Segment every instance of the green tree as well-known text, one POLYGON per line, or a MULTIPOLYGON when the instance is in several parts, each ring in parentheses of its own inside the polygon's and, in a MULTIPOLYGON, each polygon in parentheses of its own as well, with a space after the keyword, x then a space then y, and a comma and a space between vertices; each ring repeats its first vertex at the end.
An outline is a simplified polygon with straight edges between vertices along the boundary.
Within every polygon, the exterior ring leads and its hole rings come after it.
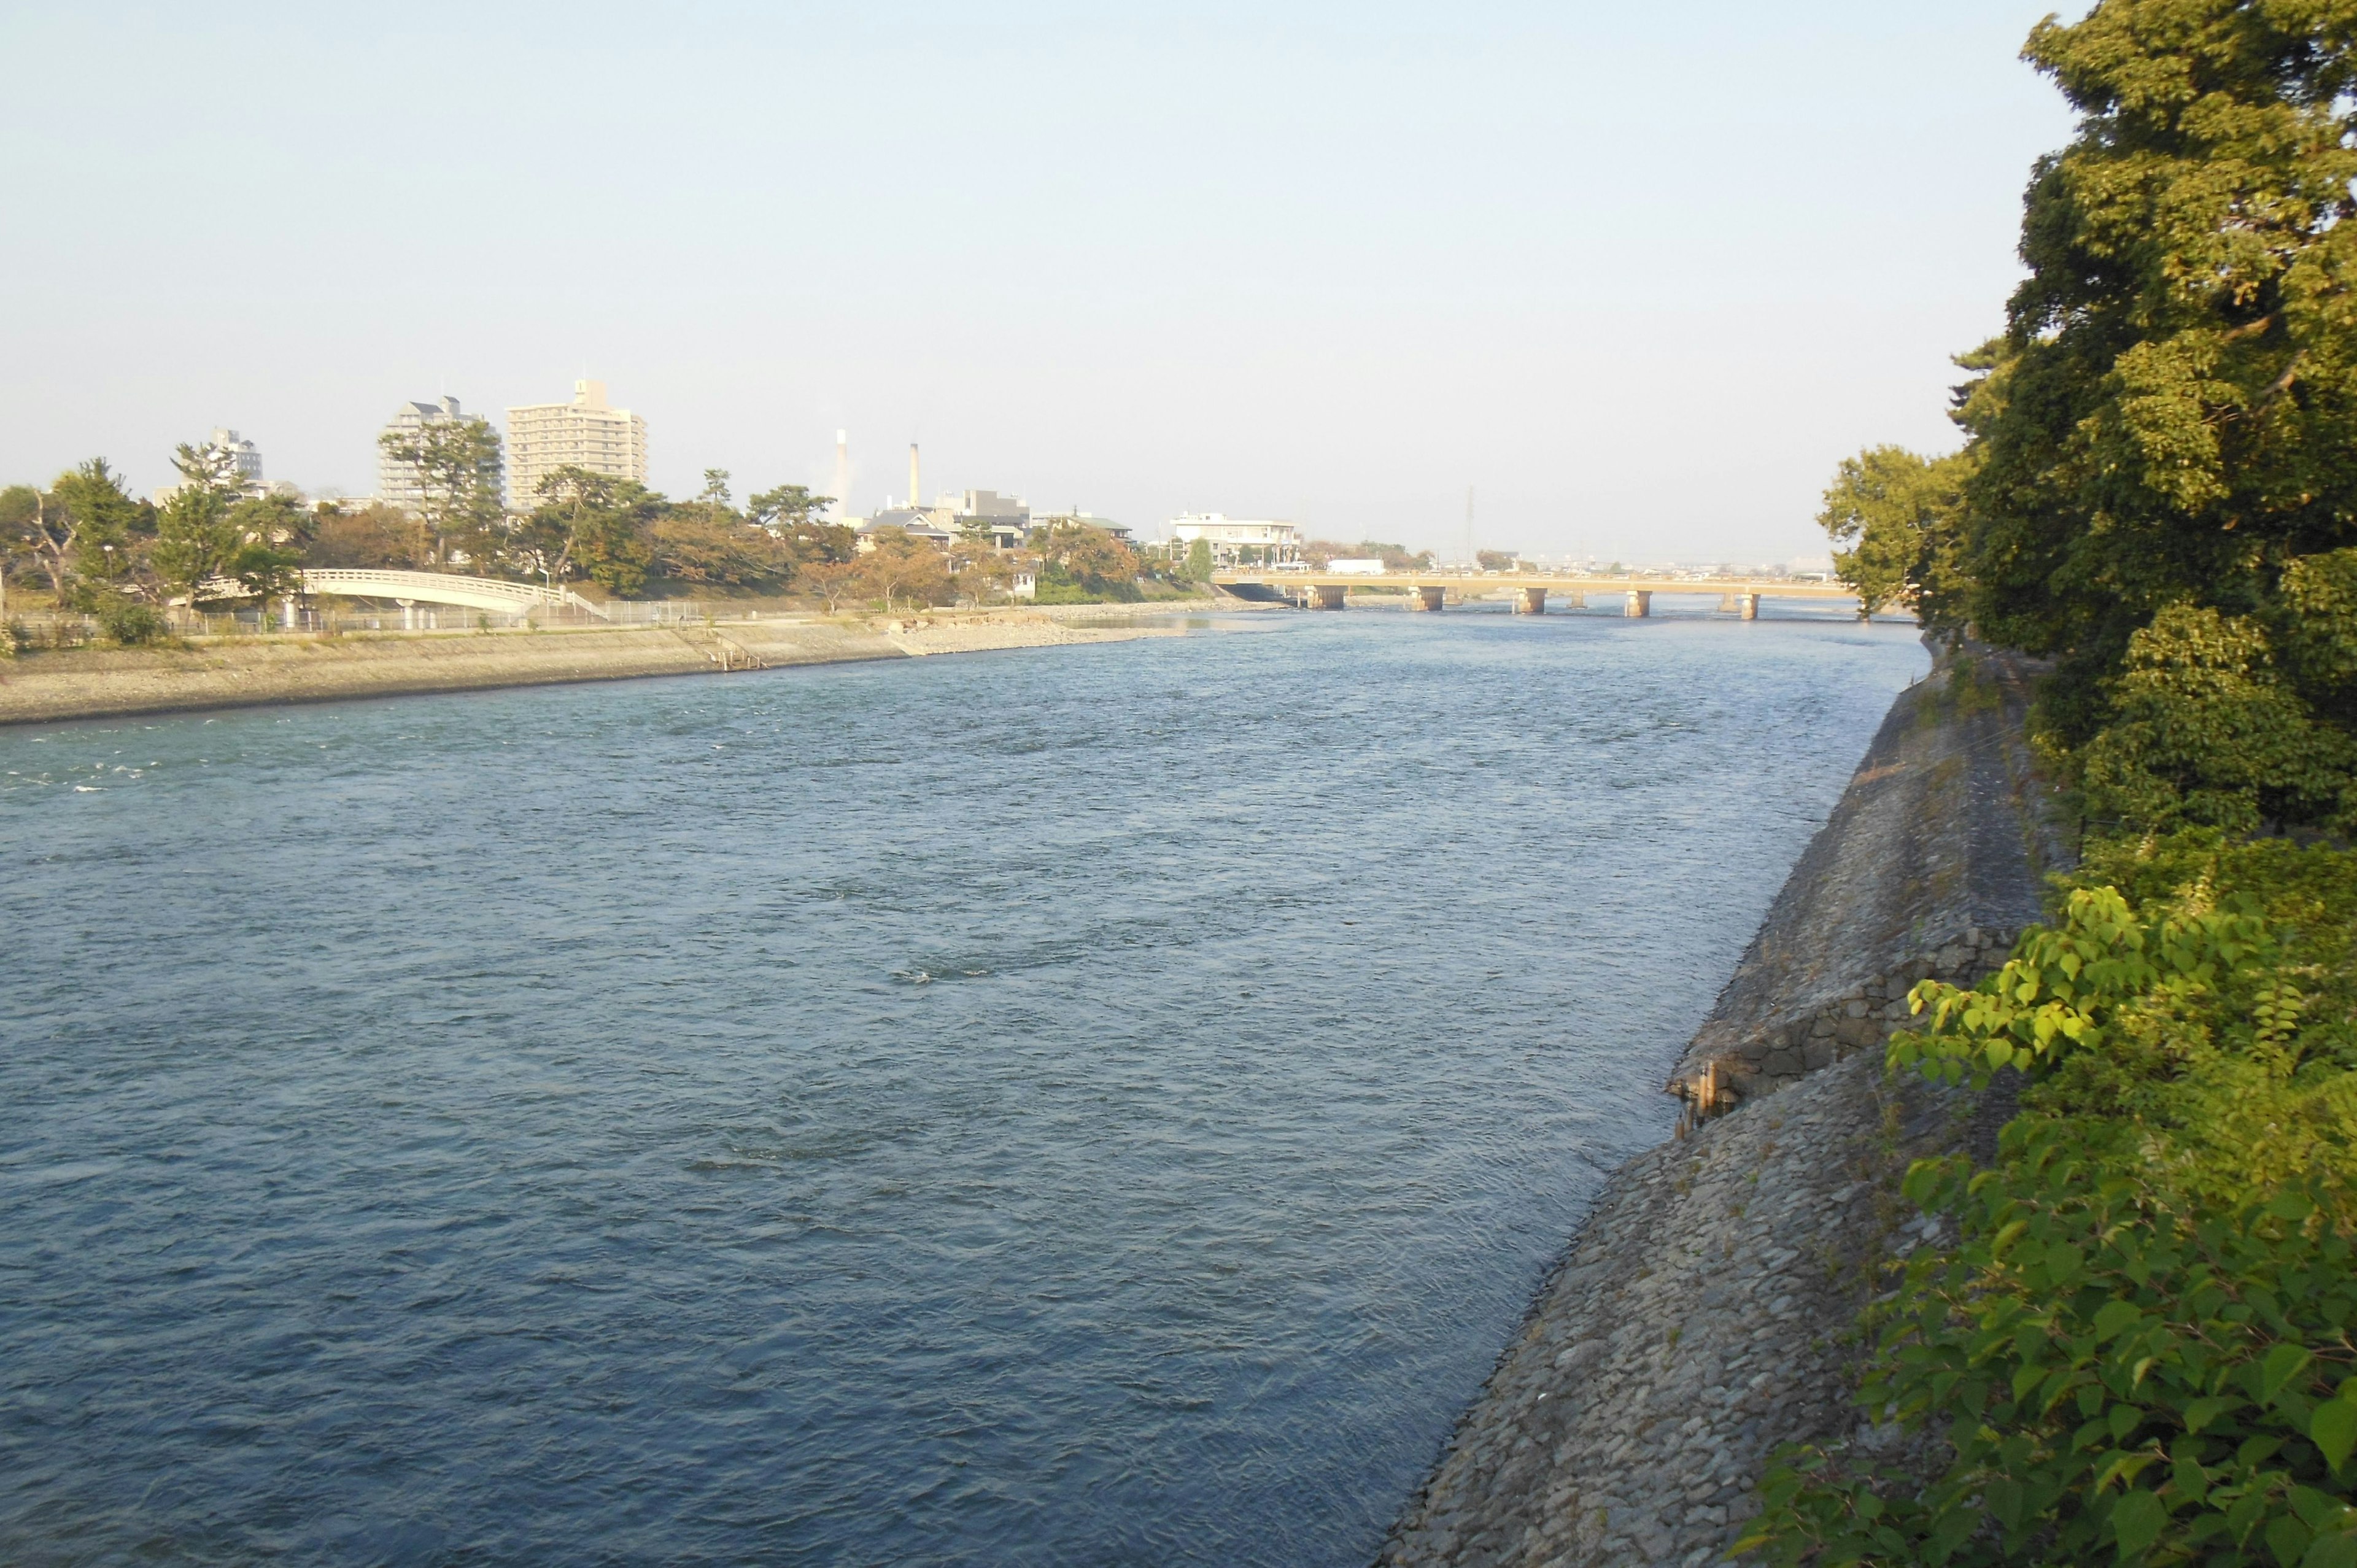
POLYGON ((818 512, 833 503, 834 498, 813 494, 805 486, 781 485, 752 496, 748 501, 746 514, 749 521, 782 535, 791 535, 813 521, 818 512))
POLYGON ((652 525, 665 504, 662 497, 635 482, 567 465, 546 475, 536 487, 540 503, 517 535, 536 567, 558 581, 567 578, 575 570, 619 596, 629 596, 643 591, 653 557, 652 525))
POLYGON ((1210 583, 1214 572, 1213 555, 1210 541, 1199 537, 1189 544, 1185 559, 1184 575, 1187 579, 1199 583, 1210 583))
POLYGON ((241 542, 238 530, 228 521, 232 503, 224 492, 199 485, 185 485, 169 497, 159 514, 157 539, 151 557, 154 568, 167 587, 195 598, 202 597, 205 584, 225 576, 227 562, 241 542))
POLYGON ((459 554, 480 574, 494 564, 500 544, 504 512, 500 493, 502 467, 501 439, 486 420, 472 416, 429 419, 413 428, 387 430, 379 437, 382 452, 413 473, 422 498, 415 515, 429 542, 433 564, 445 566, 459 554))
POLYGON ((1826 490, 1818 521, 1838 546, 1834 557, 1837 577, 1859 594, 1862 615, 1900 603, 1912 607, 1927 627, 1957 629, 1963 611, 1958 574, 1964 517, 1961 484, 1973 458, 1964 453, 1932 459, 1888 444, 1867 449, 1840 464, 1834 484, 1826 490))
POLYGON ((120 593, 138 567, 145 536, 152 533, 152 510, 129 495, 103 458, 93 458, 58 478, 52 488, 50 504, 70 517, 71 569, 89 585, 120 593))
POLYGON ((160 511, 152 564, 166 587, 186 594, 193 601, 206 596, 206 584, 233 580, 227 565, 243 540, 241 529, 231 521, 231 513, 243 499, 242 483, 232 453, 210 442, 202 446, 178 445, 173 461, 181 480, 160 511))
POLYGON ((2027 196, 2020 253, 2029 269, 1964 420, 1979 447, 1964 486, 1972 618, 1986 636, 2059 660, 2040 711, 2049 746, 2071 770, 2133 701, 2147 725, 2178 697, 2199 707, 2207 663, 2179 660, 2140 665, 2138 681, 2121 682, 2138 633, 2171 605, 2209 610, 2284 651, 2269 663, 2274 697, 2347 732, 2347 682, 2320 680, 2312 635, 2299 628, 2317 603, 2309 558, 2357 545, 2357 314, 2347 305, 2357 273, 2357 145, 2349 103, 2357 81, 2357 28, 2342 5, 2316 0, 2103 0, 2079 23, 2044 22, 2031 34, 2027 57, 2056 81, 2081 117, 2073 142, 2038 164, 2027 196))
MULTIPOLYGON (((1136 582, 1140 566, 1135 553, 1110 531, 1070 518, 1060 518, 1034 532, 1029 542, 1043 563, 1041 589, 1063 588, 1072 599, 1111 599, 1133 601, 1142 596, 1136 582)), ((1042 602, 1056 602, 1060 596, 1049 592, 1042 602)))

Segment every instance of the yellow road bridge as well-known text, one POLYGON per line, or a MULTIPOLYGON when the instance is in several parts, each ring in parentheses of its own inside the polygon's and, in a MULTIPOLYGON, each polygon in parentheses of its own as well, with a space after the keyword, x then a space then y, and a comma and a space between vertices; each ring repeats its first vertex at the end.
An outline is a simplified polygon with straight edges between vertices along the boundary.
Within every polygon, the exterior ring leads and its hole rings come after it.
POLYGON ((1352 589, 1405 596, 1409 610, 1438 611, 1452 598, 1458 602, 1509 596, 1515 614, 1544 614, 1550 595, 1563 599, 1568 607, 1583 607, 1590 596, 1620 597, 1625 616, 1649 617, 1653 595, 1719 595, 1721 610, 1746 619, 1756 618, 1761 600, 1768 598, 1857 603, 1857 595, 1839 583, 1807 579, 1646 576, 1531 573, 1346 573, 1280 568, 1246 569, 1214 572, 1213 584, 1248 598, 1287 601, 1306 609, 1340 610, 1352 589))

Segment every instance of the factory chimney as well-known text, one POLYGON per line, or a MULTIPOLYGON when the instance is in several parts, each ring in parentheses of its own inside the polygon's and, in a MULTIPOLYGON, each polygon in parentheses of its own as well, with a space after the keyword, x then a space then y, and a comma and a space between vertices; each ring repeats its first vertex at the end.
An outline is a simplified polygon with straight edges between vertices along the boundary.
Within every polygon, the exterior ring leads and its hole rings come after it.
POLYGON ((909 456, 909 505, 911 510, 921 510, 920 480, 919 448, 917 443, 910 442, 909 456))
POLYGON ((850 483, 850 471, 847 452, 847 432, 839 428, 837 435, 834 487, 834 513, 838 523, 851 515, 848 493, 850 483))

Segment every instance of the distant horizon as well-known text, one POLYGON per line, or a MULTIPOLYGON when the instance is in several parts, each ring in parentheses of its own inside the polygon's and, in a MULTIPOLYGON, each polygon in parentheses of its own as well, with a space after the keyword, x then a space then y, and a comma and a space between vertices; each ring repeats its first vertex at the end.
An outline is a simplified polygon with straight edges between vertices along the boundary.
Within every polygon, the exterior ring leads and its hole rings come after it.
POLYGON ((978 16, 926 4, 759 16, 504 6, 383 19, 262 5, 220 18, 83 6, 0 18, 0 43, 42 70, 0 100, 5 200, 44 217, 40 242, 0 254, 0 344, 19 371, 0 392, 0 483, 36 482, 102 455, 143 494, 171 480, 171 447, 229 426, 257 444, 271 478, 371 494, 376 434, 401 402, 448 393, 495 422, 592 375, 648 422, 653 488, 682 497, 725 467, 741 494, 786 481, 832 492, 834 430, 851 429, 856 512, 904 489, 907 442, 923 445, 929 492, 985 488, 1151 528, 1187 510, 1290 519, 1313 534, 1462 553, 1469 485, 1476 545, 1537 554, 1772 561, 1823 553, 1816 499, 1839 458, 1880 441, 1945 451, 1948 360, 1999 328, 2029 161, 2068 134, 2060 97, 2014 57, 2046 5, 1986 1, 1923 16, 1822 0, 1768 17, 1726 4, 1675 17, 1508 5, 1437 17, 1408 7, 1146 5, 1114 18, 1036 3, 978 16), (334 92, 222 93, 230 81, 335 83, 334 92))

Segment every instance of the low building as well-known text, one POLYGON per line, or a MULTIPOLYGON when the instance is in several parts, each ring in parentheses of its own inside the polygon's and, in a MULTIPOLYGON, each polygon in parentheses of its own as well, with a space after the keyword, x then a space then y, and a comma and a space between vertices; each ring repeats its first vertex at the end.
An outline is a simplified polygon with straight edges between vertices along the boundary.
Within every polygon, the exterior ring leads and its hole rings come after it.
POLYGON ((1169 522, 1172 557, 1183 560, 1199 540, 1209 545, 1214 567, 1297 564, 1301 561, 1299 531, 1294 524, 1279 521, 1233 519, 1215 514, 1184 514, 1169 522))
POLYGON ((1022 547, 1031 526, 1031 513, 1024 499, 985 489, 967 489, 954 508, 952 519, 952 529, 962 537, 986 533, 992 549, 1003 551, 1022 547))
POLYGON ((899 528, 909 538, 930 543, 946 553, 955 537, 938 521, 938 509, 884 508, 859 524, 855 531, 855 546, 864 553, 875 549, 874 533, 885 528, 899 528))

